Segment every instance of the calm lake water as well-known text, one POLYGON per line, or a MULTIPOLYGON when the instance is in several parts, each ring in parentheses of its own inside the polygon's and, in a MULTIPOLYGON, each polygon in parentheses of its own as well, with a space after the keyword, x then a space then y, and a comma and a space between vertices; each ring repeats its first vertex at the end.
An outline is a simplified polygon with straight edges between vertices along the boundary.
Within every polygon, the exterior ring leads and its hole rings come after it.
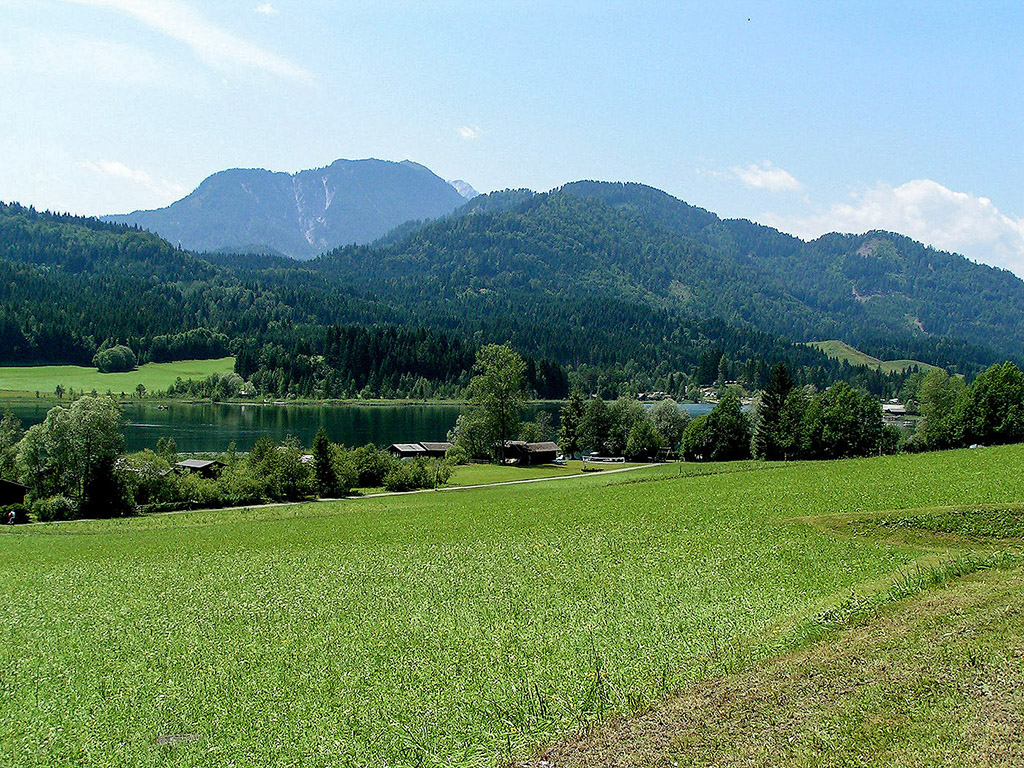
MULTIPOLYGON (((311 405, 201 404, 167 403, 162 411, 157 403, 131 403, 124 406, 125 416, 129 423, 125 431, 128 452, 153 448, 160 437, 173 437, 180 452, 220 452, 233 441, 239 450, 247 451, 260 435, 268 434, 278 441, 291 433, 308 447, 319 428, 324 427, 331 440, 351 447, 371 443, 386 445, 396 442, 413 442, 423 440, 444 440, 460 412, 459 405, 311 405)), ((9 406, 26 428, 43 420, 53 402, 0 401, 0 410, 9 406)), ((550 412, 553 426, 558 426, 558 405, 544 404, 530 407, 524 417, 530 421, 540 409, 550 412)), ((710 411, 711 405, 685 405, 692 416, 710 411)))

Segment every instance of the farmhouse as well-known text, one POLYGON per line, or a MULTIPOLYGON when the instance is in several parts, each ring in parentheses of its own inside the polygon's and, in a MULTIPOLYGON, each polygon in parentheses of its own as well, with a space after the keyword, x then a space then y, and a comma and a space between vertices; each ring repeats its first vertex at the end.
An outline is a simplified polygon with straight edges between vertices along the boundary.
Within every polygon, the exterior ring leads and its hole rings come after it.
POLYGON ((18 483, 6 480, 0 479, 0 507, 16 504, 24 504, 25 496, 27 492, 27 487, 18 483))
POLYGON ((429 458, 443 458, 448 450, 453 447, 453 443, 440 441, 436 442, 430 441, 422 441, 415 443, 399 443, 393 444, 387 449, 391 454, 403 459, 420 457, 429 458))
POLYGON ((188 459, 178 462, 174 466, 175 470, 183 474, 197 474, 204 478, 216 478, 221 472, 225 465, 218 460, 188 459))
POLYGON ((506 441, 505 446, 505 455, 506 461, 525 466, 543 464, 552 462, 560 453, 560 447, 555 442, 544 442, 528 443, 524 441, 506 441))
POLYGON ((905 418, 907 413, 905 405, 890 402, 882 404, 883 418, 884 422, 888 424, 895 424, 905 418))
POLYGON ((401 459, 424 457, 427 455, 426 450, 420 443, 397 443, 389 446, 387 450, 393 455, 401 459))
POLYGON ((443 458, 449 449, 453 448, 453 444, 449 442, 433 442, 423 441, 419 443, 425 451, 425 455, 429 457, 443 458))

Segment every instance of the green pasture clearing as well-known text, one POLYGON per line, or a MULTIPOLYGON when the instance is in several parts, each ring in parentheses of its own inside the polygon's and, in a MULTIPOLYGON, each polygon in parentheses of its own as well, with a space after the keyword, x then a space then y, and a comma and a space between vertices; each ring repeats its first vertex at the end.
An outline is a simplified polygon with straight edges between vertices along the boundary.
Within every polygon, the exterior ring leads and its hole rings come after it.
POLYGON ((829 357, 855 365, 860 365, 875 369, 887 374, 895 372, 901 373, 916 365, 923 373, 937 367, 932 365, 918 361, 910 360, 883 361, 865 353, 839 340, 828 340, 830 341, 809 342, 808 345, 817 348, 829 357))
POLYGON ((882 584, 935 548, 840 534, 804 519, 949 506, 1023 504, 1024 484, 1016 481, 1024 447, 829 462, 672 466, 552 482, 293 506, 24 527, 0 533, 0 600, 4 613, 0 643, 0 763, 15 765, 493 765, 527 758, 542 746, 615 714, 637 712, 669 693, 764 659, 802 623, 867 584, 882 584))
MULTIPOLYGON (((565 465, 548 464, 530 467, 508 466, 500 466, 492 464, 468 464, 455 467, 448 485, 463 486, 567 476, 579 474, 584 471, 584 462, 570 459, 565 465)), ((637 463, 600 464, 586 464, 588 471, 597 469, 603 471, 643 466, 637 463)))
POLYGON ((78 392, 95 390, 102 395, 108 391, 116 395, 123 392, 131 396, 140 382, 149 391, 165 390, 178 379, 204 379, 213 374, 231 373, 234 369, 234 358, 228 357, 211 360, 192 360, 163 363, 149 363, 141 366, 135 371, 120 373, 102 373, 91 367, 65 365, 51 366, 0 366, 0 391, 26 392, 52 395, 58 385, 78 392))

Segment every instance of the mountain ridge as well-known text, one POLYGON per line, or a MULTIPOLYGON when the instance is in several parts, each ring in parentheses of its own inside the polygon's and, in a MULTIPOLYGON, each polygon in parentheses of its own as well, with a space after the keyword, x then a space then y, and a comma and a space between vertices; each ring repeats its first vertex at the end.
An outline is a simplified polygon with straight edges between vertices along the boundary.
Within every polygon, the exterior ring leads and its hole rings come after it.
POLYGON ((100 217, 105 221, 135 225, 158 234, 171 242, 192 251, 250 251, 278 253, 305 260, 344 244, 371 242, 400 224, 415 219, 432 219, 450 212, 467 201, 460 191, 424 166, 409 160, 394 162, 371 158, 360 160, 339 159, 326 166, 289 173, 256 168, 230 168, 209 175, 187 196, 163 208, 100 217))
POLYGON ((875 231, 859 235, 830 234, 809 242, 748 220, 723 218, 646 185, 585 181, 570 183, 547 193, 518 194, 507 191, 478 197, 455 213, 405 232, 371 253, 345 247, 319 257, 312 266, 333 270, 366 287, 370 274, 376 283, 402 283, 408 290, 455 291, 467 283, 493 291, 526 283, 541 292, 602 291, 654 306, 757 328, 799 342, 838 337, 883 359, 951 359, 956 356, 981 357, 980 348, 1019 359, 1024 343, 1024 282, 1008 271, 974 263, 960 255, 936 250, 898 234, 875 231))
MULTIPOLYGON (((545 193, 511 189, 479 196, 431 222, 409 222, 371 245, 346 245, 303 263, 275 256, 225 253, 190 254, 147 232, 94 220, 42 216, 13 206, 0 221, 0 265, 10 276, 1 318, 10 331, 9 359, 37 359, 57 352, 85 360, 105 338, 147 339, 154 334, 180 333, 197 323, 245 344, 249 360, 286 360, 288 349, 307 358, 316 348, 300 340, 332 323, 384 323, 427 328, 474 344, 509 341, 523 351, 601 381, 605 392, 621 377, 653 376, 649 383, 683 375, 705 384, 727 374, 761 384, 772 361, 786 360, 808 368, 806 383, 826 384, 842 367, 803 343, 838 338, 881 360, 921 360, 970 376, 995 361, 1020 360, 1024 341, 1024 283, 1009 272, 979 265, 896 234, 828 235, 809 243, 747 220, 725 219, 645 185, 583 181, 545 193), (125 311, 105 314, 94 309, 112 302, 125 311), (58 329, 63 343, 39 332, 58 329), (259 344, 276 344, 273 352, 260 351, 259 344)), ((867 388, 880 393, 881 379, 864 380, 867 388)))

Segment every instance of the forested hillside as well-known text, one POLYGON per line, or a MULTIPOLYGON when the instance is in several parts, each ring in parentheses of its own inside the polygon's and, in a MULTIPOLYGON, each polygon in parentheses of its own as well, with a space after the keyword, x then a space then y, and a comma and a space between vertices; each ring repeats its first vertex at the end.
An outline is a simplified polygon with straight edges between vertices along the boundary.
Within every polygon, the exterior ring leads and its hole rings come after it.
POLYGON ((601 200, 624 213, 634 214, 665 231, 701 243, 718 258, 739 267, 739 280, 715 287, 718 314, 729 319, 751 319, 768 331, 807 340, 838 337, 883 359, 910 358, 950 362, 983 359, 986 349, 1017 358, 1024 347, 1024 282, 1009 271, 971 262, 960 255, 939 251, 898 234, 875 231, 860 235, 829 234, 809 243, 747 220, 725 220, 644 185, 579 182, 562 187, 562 192, 601 200), (772 301, 772 295, 786 295, 808 310, 795 315, 772 301), (758 296, 759 311, 749 309, 751 295, 758 296))
POLYGON ((507 191, 477 198, 443 219, 400 227, 375 245, 343 247, 304 264, 271 255, 191 254, 136 228, 84 218, 41 213, 15 204, 0 206, 0 363, 89 363, 97 351, 123 343, 143 362, 235 354, 239 373, 266 394, 452 396, 462 391, 475 350, 487 343, 508 341, 529 360, 530 385, 543 397, 563 397, 571 381, 607 397, 624 391, 662 389, 681 396, 689 386, 733 379, 760 388, 776 362, 786 362, 800 382, 822 386, 845 379, 878 394, 895 392, 908 372, 892 375, 841 363, 800 342, 840 338, 881 359, 912 358, 971 375, 1004 358, 1019 360, 1024 336, 1024 283, 1012 275, 922 246, 898 235, 827 236, 810 244, 749 222, 724 220, 646 186, 579 182, 547 194, 507 191))
POLYGON ((411 291, 454 298, 466 289, 550 296, 599 296, 613 298, 696 319, 713 317, 801 342, 839 337, 877 357, 918 359, 968 372, 1004 356, 1018 357, 1024 345, 1024 282, 1009 272, 977 264, 890 233, 874 232, 859 236, 830 235, 810 243, 744 220, 725 220, 644 185, 577 182, 552 193, 520 199, 508 207, 508 193, 501 193, 491 214, 484 196, 473 202, 469 213, 425 225, 383 250, 347 248, 321 257, 316 264, 328 272, 350 275, 357 285, 371 279, 365 268, 372 262, 375 290, 405 294, 411 291))

